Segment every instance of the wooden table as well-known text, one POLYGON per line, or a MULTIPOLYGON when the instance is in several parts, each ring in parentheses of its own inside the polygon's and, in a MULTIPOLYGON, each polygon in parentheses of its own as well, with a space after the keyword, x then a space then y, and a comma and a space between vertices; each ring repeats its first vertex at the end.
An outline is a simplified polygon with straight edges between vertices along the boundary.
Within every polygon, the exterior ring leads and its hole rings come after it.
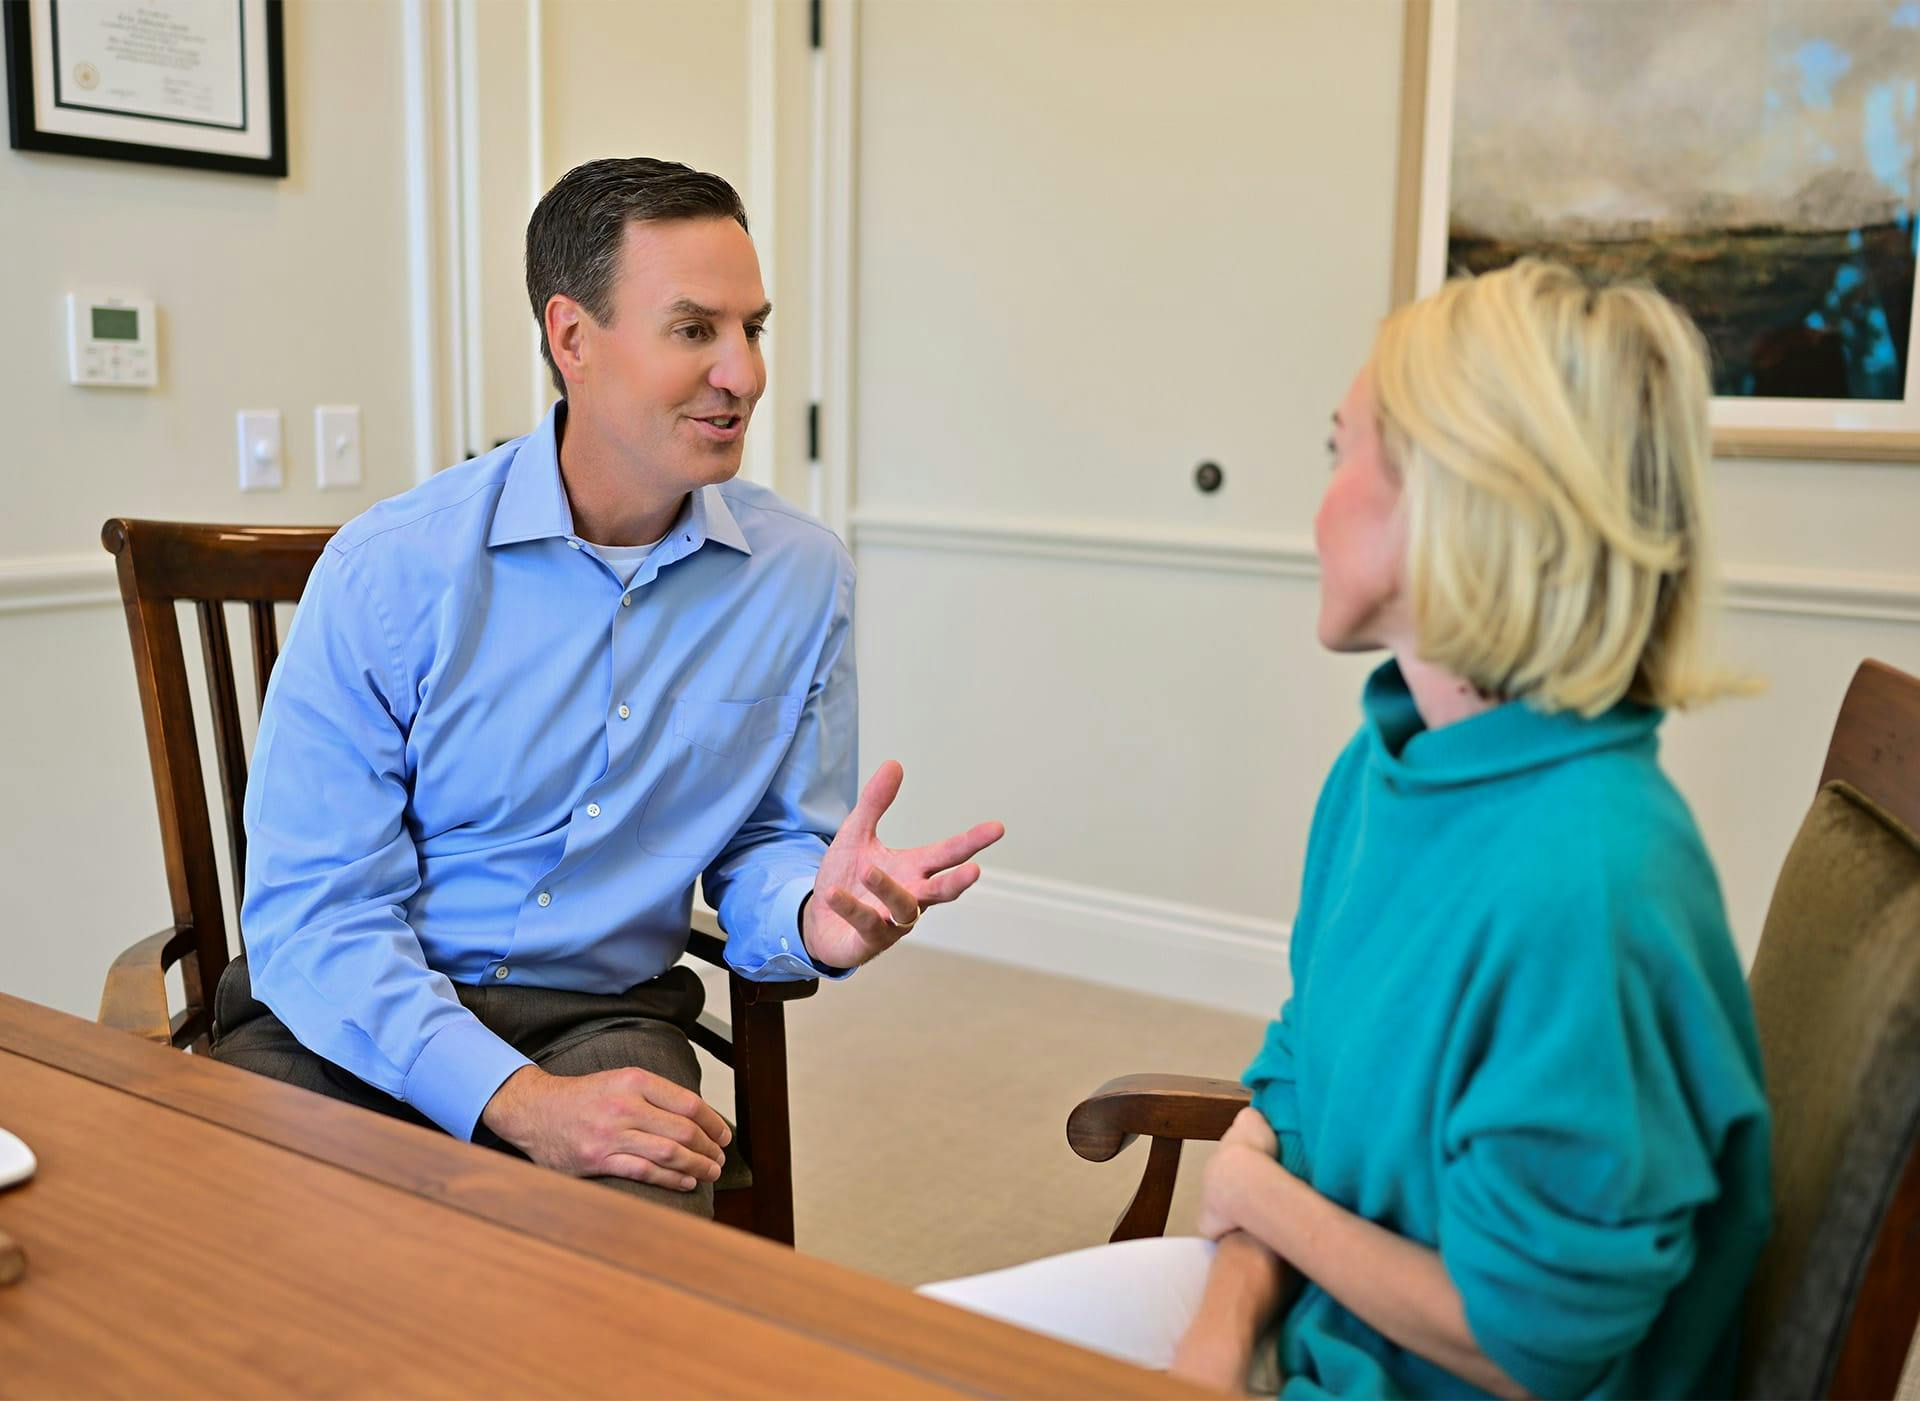
POLYGON ((0 1292, 0 1396, 775 1396, 900 1397, 974 1395, 1146 1397, 1204 1395, 1171 1380, 940 1305, 875 1279, 425 1130, 0 994, 0 1123, 18 1133, 40 1158, 34 1181, 0 1193, 0 1228, 26 1251, 26 1277, 0 1292))

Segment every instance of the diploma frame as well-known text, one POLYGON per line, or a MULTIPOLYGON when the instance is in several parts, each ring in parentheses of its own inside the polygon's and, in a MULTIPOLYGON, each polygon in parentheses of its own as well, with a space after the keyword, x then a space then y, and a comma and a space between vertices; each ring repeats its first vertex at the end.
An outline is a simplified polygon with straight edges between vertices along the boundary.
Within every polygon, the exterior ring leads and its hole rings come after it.
POLYGON ((240 44, 241 124, 222 126, 222 140, 249 143, 259 154, 210 150, 195 123, 93 110, 85 116, 92 134, 45 129, 38 115, 47 104, 36 90, 36 76, 54 72, 52 18, 59 0, 0 0, 0 18, 4 23, 10 146, 14 149, 196 168, 283 178, 287 175, 283 18, 283 0, 233 0, 243 28, 252 27, 265 41, 240 44))

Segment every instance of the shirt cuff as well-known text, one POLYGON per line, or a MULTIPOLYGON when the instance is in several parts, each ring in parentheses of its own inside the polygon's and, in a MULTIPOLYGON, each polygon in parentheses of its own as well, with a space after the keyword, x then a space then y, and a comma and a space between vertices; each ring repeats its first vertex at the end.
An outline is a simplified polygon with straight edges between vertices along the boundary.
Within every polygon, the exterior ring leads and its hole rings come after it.
MULTIPOLYGON (((811 874, 793 878, 776 889, 766 902, 764 928, 767 932, 759 943, 766 955, 756 964, 751 959, 731 965, 748 980, 769 982, 826 978, 837 981, 850 976, 852 971, 819 964, 811 958, 800 932, 799 917, 801 906, 812 891, 816 877, 811 874)), ((735 951, 736 945, 730 930, 729 949, 735 951)))
POLYGON ((449 1022, 431 1037, 415 1059, 402 1084, 402 1098, 454 1137, 470 1141, 487 1102, 510 1075, 532 1062, 469 1013, 449 1022))

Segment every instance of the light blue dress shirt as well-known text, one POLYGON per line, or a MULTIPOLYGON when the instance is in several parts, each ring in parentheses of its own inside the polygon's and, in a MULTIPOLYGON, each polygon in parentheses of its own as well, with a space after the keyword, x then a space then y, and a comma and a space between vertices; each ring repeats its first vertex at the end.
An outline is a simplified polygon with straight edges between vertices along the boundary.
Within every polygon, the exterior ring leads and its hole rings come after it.
POLYGON ((308 1048, 467 1139, 494 1090, 527 1061, 458 1003, 452 982, 614 993, 662 973, 684 954, 695 878, 728 930, 727 960, 749 979, 813 978, 796 919, 829 842, 852 807, 857 779, 851 559, 834 534, 763 488, 737 481, 692 492, 672 529, 627 581, 574 532, 557 460, 560 404, 534 432, 376 506, 341 529, 312 573, 268 690, 246 797, 247 893, 242 918, 254 992, 308 1048))

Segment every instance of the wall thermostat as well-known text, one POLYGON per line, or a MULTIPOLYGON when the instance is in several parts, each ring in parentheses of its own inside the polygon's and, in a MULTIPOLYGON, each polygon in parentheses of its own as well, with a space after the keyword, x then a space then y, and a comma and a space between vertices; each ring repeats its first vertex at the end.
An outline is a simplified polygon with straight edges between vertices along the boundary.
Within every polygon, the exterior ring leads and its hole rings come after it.
POLYGON ((154 304, 150 299, 120 294, 72 292, 67 295, 69 346, 69 378, 71 384, 139 388, 157 385, 157 353, 154 304))

